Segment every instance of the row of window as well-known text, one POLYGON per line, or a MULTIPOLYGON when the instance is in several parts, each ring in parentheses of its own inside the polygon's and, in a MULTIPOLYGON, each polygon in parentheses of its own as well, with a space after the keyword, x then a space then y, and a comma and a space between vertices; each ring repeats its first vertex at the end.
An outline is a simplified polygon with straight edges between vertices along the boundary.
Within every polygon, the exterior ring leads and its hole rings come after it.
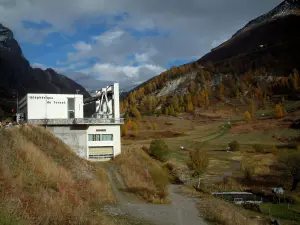
POLYGON ((113 135, 111 134, 89 134, 88 137, 88 141, 113 141, 113 135))

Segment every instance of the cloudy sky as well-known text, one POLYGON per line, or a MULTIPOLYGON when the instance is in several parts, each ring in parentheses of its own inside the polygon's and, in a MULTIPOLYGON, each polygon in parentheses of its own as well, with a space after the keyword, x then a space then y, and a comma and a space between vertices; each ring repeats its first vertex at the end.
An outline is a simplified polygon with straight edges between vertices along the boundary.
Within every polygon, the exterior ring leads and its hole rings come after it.
POLYGON ((13 0, 0 0, 0 23, 12 29, 23 50, 25 56, 33 66, 44 68, 50 67, 69 76, 88 89, 95 89, 101 87, 105 82, 118 81, 124 87, 144 81, 175 65, 178 65, 198 59, 211 49, 229 38, 250 20, 270 10, 282 1, 280 0, 162 0, 13 0))

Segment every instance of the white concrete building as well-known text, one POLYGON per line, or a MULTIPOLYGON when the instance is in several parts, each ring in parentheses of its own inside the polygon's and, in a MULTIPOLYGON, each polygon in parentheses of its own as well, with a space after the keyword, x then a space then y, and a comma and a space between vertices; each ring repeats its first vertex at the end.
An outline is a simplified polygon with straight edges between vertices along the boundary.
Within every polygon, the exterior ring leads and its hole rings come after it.
POLYGON ((119 105, 119 86, 117 82, 114 85, 103 88, 96 92, 95 96, 83 100, 83 96, 78 94, 28 94, 19 102, 19 113, 22 113, 25 122, 43 126, 67 144, 80 156, 89 160, 108 160, 120 154, 121 152, 121 144, 120 125, 123 124, 123 118, 120 118, 119 105), (96 108, 92 118, 83 118, 84 107, 91 103, 96 103, 96 108))

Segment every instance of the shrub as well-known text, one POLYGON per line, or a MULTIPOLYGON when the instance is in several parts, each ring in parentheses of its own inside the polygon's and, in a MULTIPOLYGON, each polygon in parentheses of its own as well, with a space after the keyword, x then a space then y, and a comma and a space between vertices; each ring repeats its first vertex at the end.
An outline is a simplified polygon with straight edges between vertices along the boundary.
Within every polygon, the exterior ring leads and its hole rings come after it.
POLYGON ((228 145, 231 151, 239 151, 240 149, 240 144, 235 140, 231 142, 230 141, 229 145, 228 145))
POLYGON ((243 166, 244 178, 247 182, 251 182, 253 179, 254 169, 248 166, 243 166))
POLYGON ((252 202, 247 202, 243 204, 243 206, 245 209, 257 212, 261 212, 261 210, 259 204, 251 203, 252 202))
POLYGON ((269 148, 269 152, 276 155, 278 150, 275 145, 273 145, 269 148))
POLYGON ((150 152, 151 156, 152 156, 157 159, 161 161, 165 161, 166 159, 166 155, 168 154, 169 150, 168 145, 162 140, 152 140, 150 144, 150 152))
POLYGON ((148 130, 151 130, 152 127, 150 123, 148 122, 147 121, 146 126, 148 130))
POLYGON ((157 124, 155 123, 154 122, 152 127, 154 131, 155 130, 157 129, 157 124))
POLYGON ((265 153, 266 151, 265 150, 265 146, 259 144, 255 144, 252 146, 255 152, 260 153, 265 153))

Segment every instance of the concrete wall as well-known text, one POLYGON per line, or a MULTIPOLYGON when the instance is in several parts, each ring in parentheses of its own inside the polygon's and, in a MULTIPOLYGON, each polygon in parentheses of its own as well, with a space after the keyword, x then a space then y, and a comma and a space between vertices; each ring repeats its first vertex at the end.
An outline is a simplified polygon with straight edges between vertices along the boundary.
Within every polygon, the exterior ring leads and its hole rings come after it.
POLYGON ((47 129, 51 131, 55 136, 62 140, 65 144, 69 145, 76 154, 83 158, 88 159, 88 147, 102 147, 113 146, 114 156, 121 154, 121 146, 120 129, 120 125, 93 125, 88 127, 82 126, 75 127, 73 126, 47 126, 47 129), (113 134, 113 141, 88 141, 88 134, 113 134))
POLYGON ((74 94, 75 95, 52 94, 27 94, 27 119, 68 119, 68 98, 75 98, 75 118, 83 118, 83 96, 74 94))
POLYGON ((114 148, 114 156, 116 156, 120 154, 121 152, 121 143, 120 130, 120 126, 118 125, 104 125, 98 126, 100 125, 96 125, 94 126, 90 126, 87 131, 87 134, 113 134, 113 141, 87 141, 88 143, 88 147, 91 146, 113 146, 114 148), (100 130, 106 130, 104 131, 98 131, 100 130))
POLYGON ((47 129, 51 131, 55 136, 62 140, 65 144, 69 145, 76 154, 83 158, 87 159, 87 128, 84 126, 79 127, 75 129, 71 126, 47 126, 47 129))

